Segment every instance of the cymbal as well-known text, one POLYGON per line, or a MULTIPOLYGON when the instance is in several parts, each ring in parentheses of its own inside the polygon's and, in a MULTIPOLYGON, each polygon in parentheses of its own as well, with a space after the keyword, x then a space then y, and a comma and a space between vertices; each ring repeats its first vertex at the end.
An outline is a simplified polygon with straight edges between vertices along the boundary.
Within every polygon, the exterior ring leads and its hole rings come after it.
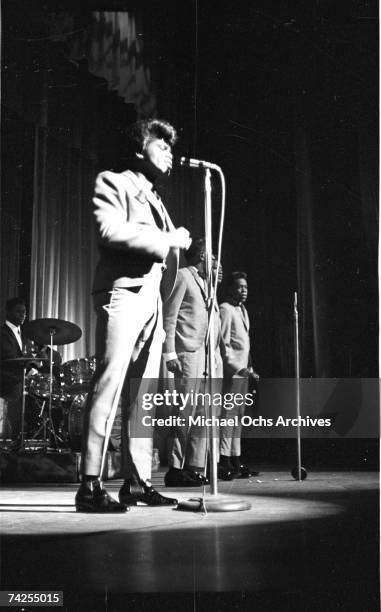
POLYGON ((52 341, 54 345, 60 345, 72 343, 80 338, 82 334, 81 329, 74 323, 63 320, 51 318, 43 318, 30 321, 23 326, 23 334, 29 339, 41 345, 50 345, 52 332, 52 341))

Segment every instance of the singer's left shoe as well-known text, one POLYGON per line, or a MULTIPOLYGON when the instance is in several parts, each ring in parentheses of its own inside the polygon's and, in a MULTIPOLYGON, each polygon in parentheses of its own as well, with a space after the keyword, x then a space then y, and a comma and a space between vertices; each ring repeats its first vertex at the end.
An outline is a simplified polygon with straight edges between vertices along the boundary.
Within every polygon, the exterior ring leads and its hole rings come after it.
POLYGON ((124 504, 118 502, 112 498, 102 486, 98 479, 87 481, 83 481, 80 486, 76 494, 75 500, 76 512, 100 513, 104 514, 109 513, 125 513, 130 509, 124 504))
POLYGON ((178 504, 178 500, 176 499, 166 497, 158 493, 153 487, 146 484, 132 484, 128 482, 125 482, 119 492, 119 501, 123 504, 130 506, 136 506, 138 502, 151 506, 173 506, 178 504))

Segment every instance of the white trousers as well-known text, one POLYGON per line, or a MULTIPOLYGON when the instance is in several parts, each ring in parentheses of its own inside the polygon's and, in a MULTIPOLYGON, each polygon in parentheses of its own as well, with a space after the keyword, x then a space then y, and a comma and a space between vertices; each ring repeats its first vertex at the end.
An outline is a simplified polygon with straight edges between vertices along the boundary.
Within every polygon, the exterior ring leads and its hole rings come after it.
POLYGON ((120 399, 121 400, 122 416, 122 468, 124 478, 136 483, 149 481, 151 477, 152 432, 146 428, 142 438, 141 415, 140 405, 130 393, 130 380, 149 379, 150 392, 157 385, 164 334, 162 324, 162 306, 159 289, 160 279, 156 277, 136 292, 132 289, 124 288, 116 288, 109 292, 95 294, 94 303, 97 314, 96 345, 97 369, 88 398, 83 436, 82 473, 86 475, 96 475, 101 476, 102 460, 108 440, 105 433, 111 428, 120 399), (140 436, 136 437, 136 432, 140 432, 140 436))

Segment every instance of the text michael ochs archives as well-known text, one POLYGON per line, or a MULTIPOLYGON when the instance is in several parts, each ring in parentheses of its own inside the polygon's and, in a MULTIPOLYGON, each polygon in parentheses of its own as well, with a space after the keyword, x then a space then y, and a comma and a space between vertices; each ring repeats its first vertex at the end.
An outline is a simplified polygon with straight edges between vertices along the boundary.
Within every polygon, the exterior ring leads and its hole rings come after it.
POLYGON ((144 411, 150 411, 158 407, 166 407, 175 409, 177 413, 164 417, 157 417, 152 414, 144 414, 141 420, 143 426, 150 427, 154 426, 163 427, 173 426, 178 427, 186 426, 205 427, 217 427, 234 426, 240 423, 245 427, 331 427, 331 418, 316 418, 308 416, 289 418, 280 415, 275 418, 267 418, 263 416, 237 415, 229 416, 227 412, 237 406, 242 407, 253 407, 255 399, 255 392, 239 393, 197 393, 193 392, 183 393, 176 390, 167 390, 162 393, 145 393, 141 395, 141 406, 144 411), (186 409, 192 411, 193 407, 198 409, 196 414, 189 414, 185 416, 180 413, 186 409), (222 408, 225 410, 224 414, 218 416, 212 413, 222 408), (207 413, 199 414, 199 407, 205 407, 207 413))

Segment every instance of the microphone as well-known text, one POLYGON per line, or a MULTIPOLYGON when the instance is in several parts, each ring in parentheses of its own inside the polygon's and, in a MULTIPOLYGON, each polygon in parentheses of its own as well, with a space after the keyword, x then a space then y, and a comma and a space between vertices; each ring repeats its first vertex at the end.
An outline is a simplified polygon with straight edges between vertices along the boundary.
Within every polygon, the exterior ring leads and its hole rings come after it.
POLYGON ((220 170, 219 166, 210 162, 200 160, 192 158, 187 158, 183 156, 184 157, 181 157, 179 161, 181 166, 187 166, 193 168, 202 168, 214 170, 220 170))

